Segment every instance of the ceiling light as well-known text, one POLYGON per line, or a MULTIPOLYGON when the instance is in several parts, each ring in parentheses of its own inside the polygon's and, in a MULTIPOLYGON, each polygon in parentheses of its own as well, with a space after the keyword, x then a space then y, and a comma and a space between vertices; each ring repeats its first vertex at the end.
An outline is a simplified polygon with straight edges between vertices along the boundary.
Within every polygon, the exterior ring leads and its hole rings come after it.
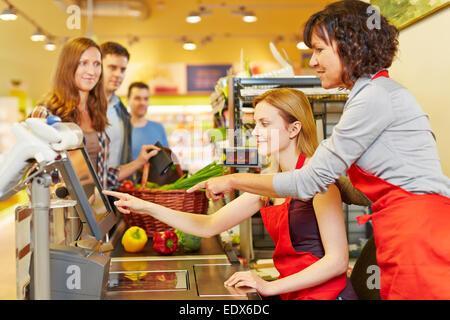
POLYGON ((31 35, 31 40, 35 42, 43 41, 47 38, 46 37, 39 29, 31 35))
POLYGON ((300 42, 298 42, 296 46, 297 46, 297 49, 302 50, 307 50, 310 48, 302 41, 300 42))
POLYGON ((211 14, 212 12, 207 10, 205 6, 200 6, 198 11, 191 11, 187 17, 186 16, 186 21, 189 23, 197 23, 201 21, 201 16, 211 14))
POLYGON ((257 18, 254 13, 255 12, 249 11, 248 12, 244 6, 240 6, 238 10, 235 10, 231 11, 232 14, 241 16, 244 22, 249 23, 251 23, 257 21, 257 18))
POLYGON ((14 9, 15 8, 9 7, 4 9, 0 16, 0 19, 6 21, 13 21, 17 19, 17 15, 14 9))
POLYGON ((257 21, 257 18, 254 13, 249 11, 250 12, 244 12, 243 15, 243 21, 249 23, 251 23, 257 21))
POLYGON ((133 17, 140 17, 142 14, 143 13, 139 10, 134 10, 130 9, 126 11, 127 15, 133 17))
POLYGON ((50 39, 48 39, 48 40, 45 44, 44 46, 46 50, 50 51, 54 51, 56 48, 56 44, 50 39))
POLYGON ((197 23, 201 21, 201 17, 199 13, 197 12, 192 12, 186 17, 186 21, 189 23, 197 23))
POLYGON ((183 43, 183 49, 191 51, 196 49, 196 44, 194 42, 190 41, 187 41, 183 43))

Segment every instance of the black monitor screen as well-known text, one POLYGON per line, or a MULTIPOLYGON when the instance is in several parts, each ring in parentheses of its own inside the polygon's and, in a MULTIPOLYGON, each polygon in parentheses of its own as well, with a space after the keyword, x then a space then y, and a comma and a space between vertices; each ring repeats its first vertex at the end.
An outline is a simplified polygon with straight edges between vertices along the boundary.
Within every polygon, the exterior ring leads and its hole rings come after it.
POLYGON ((63 168, 65 172, 63 175, 65 182, 70 185, 69 190, 73 191, 78 203, 78 207, 86 220, 93 234, 97 239, 101 239, 111 228, 117 220, 115 215, 106 196, 102 194, 102 188, 86 152, 84 148, 67 151, 68 161, 63 161, 63 168))

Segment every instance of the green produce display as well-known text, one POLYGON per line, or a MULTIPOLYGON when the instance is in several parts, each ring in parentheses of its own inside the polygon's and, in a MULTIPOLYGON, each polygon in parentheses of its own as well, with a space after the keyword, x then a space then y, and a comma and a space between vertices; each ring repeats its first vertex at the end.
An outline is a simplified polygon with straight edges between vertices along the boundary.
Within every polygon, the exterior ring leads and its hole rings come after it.
POLYGON ((148 181, 146 183, 146 188, 151 189, 155 188, 159 188, 160 186, 156 183, 148 181))
POLYGON ((184 252, 193 252, 199 250, 201 246, 201 240, 202 238, 197 236, 185 233, 177 229, 174 230, 178 237, 178 247, 183 248, 184 252))
POLYGON ((222 176, 226 172, 226 168, 221 164, 217 164, 215 161, 201 169, 187 178, 185 174, 172 184, 168 184, 160 187, 159 189, 164 190, 186 190, 192 187, 201 182, 213 177, 222 176))
MULTIPOLYGON (((185 174, 176 181, 174 183, 161 186, 156 183, 148 181, 146 183, 146 189, 174 190, 186 190, 194 186, 200 182, 204 181, 210 178, 220 176, 226 173, 226 168, 221 164, 217 164, 215 161, 210 164, 206 166, 190 176, 189 177, 185 174)), ((136 188, 140 188, 142 184, 137 184, 136 188)))

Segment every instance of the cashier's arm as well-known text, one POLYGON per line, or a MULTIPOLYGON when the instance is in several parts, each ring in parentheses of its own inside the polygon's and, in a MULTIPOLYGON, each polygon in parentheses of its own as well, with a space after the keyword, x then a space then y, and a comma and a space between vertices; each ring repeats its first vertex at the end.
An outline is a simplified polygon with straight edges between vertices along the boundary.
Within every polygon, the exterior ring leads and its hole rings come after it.
POLYGON ((153 203, 145 201, 127 194, 108 190, 104 190, 103 193, 118 198, 114 203, 120 212, 128 215, 131 211, 143 214, 148 214, 161 221, 175 228, 187 233, 202 237, 210 237, 220 233, 240 223, 258 211, 264 204, 260 196, 248 193, 243 194, 214 213, 209 215, 195 214, 178 211, 153 203))
POLYGON ((188 190, 189 193, 202 188, 206 189, 206 193, 207 197, 216 200, 223 197, 224 194, 229 193, 235 189, 273 198, 277 198, 278 196, 275 191, 273 185, 273 174, 262 174, 240 173, 236 173, 208 179, 208 180, 201 182, 188 190))
POLYGON ((335 185, 331 185, 325 193, 316 195, 313 200, 313 204, 315 211, 321 238, 325 253, 323 257, 308 267, 296 273, 281 279, 269 282, 262 279, 250 271, 242 272, 238 272, 231 276, 225 283, 226 285, 240 287, 253 287, 261 294, 265 296, 277 295, 312 287, 324 283, 333 278, 346 272, 348 265, 348 251, 346 234, 342 210, 342 204, 339 191, 335 185))

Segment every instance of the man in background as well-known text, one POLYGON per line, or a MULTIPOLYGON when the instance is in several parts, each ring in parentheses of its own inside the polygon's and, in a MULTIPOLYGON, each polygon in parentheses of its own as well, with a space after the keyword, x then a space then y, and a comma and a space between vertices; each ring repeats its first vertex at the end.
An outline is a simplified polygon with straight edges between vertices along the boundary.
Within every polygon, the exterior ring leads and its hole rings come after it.
POLYGON ((115 93, 122 83, 124 79, 127 66, 129 61, 130 55, 127 49, 118 43, 112 42, 106 42, 101 45, 103 69, 103 74, 106 97, 108 102, 107 117, 110 124, 107 128, 106 131, 110 139, 110 152, 108 166, 113 167, 125 164, 132 161, 131 146, 131 133, 132 129, 130 119, 130 115, 118 96, 115 93))
POLYGON ((149 105, 149 94, 150 94, 148 85, 142 82, 133 82, 128 89, 128 103, 131 115, 132 133, 132 160, 136 159, 139 155, 140 151, 142 145, 154 145, 158 140, 163 146, 168 147, 168 142, 164 127, 160 123, 146 119, 147 110, 149 105))

